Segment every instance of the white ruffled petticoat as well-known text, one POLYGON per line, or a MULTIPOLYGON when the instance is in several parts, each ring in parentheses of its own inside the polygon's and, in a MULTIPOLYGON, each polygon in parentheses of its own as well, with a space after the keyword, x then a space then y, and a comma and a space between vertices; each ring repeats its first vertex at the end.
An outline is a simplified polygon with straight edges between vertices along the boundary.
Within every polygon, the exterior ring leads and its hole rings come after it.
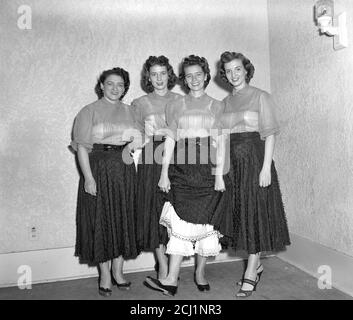
POLYGON ((223 236, 218 231, 214 230, 213 226, 208 224, 195 224, 187 222, 181 219, 180 218, 175 211, 173 205, 169 202, 165 202, 160 219, 160 223, 168 229, 169 241, 167 245, 166 252, 168 254, 172 254, 186 256, 191 256, 198 253, 201 256, 217 256, 221 250, 221 246, 218 239, 223 236))

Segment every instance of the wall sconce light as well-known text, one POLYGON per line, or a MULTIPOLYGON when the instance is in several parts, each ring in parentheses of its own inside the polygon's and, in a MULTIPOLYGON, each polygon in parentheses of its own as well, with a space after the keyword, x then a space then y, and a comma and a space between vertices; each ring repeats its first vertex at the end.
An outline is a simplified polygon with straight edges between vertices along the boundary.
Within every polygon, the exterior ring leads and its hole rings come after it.
POLYGON ((346 12, 343 12, 335 16, 334 13, 334 4, 333 0, 318 0, 315 5, 315 17, 319 28, 321 32, 329 36, 334 36, 334 49, 337 50, 342 49, 348 47, 348 40, 346 22, 346 12))

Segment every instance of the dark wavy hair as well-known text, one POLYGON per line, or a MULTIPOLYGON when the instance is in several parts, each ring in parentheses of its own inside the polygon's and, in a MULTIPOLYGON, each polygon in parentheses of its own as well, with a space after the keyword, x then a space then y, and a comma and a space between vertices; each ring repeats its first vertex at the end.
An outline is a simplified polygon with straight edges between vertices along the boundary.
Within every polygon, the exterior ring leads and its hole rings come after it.
POLYGON ((195 55, 190 55, 187 57, 185 57, 182 61, 180 68, 179 78, 183 85, 186 91, 189 92, 190 90, 186 84, 185 83, 185 68, 189 66, 192 66, 197 65, 201 67, 206 76, 206 79, 204 83, 204 89, 207 87, 211 78, 209 65, 206 59, 207 58, 197 56, 195 55))
POLYGON ((155 65, 164 66, 167 68, 168 76, 168 82, 167 86, 168 90, 171 90, 175 85, 177 81, 177 77, 174 72, 173 68, 170 64, 168 58, 162 55, 160 56, 150 56, 145 62, 143 66, 141 83, 142 87, 145 92, 150 93, 154 91, 154 88, 150 80, 149 76, 150 68, 155 65))
POLYGON ((219 76, 224 82, 229 83, 229 82, 226 76, 224 65, 229 62, 234 61, 232 60, 238 59, 242 62, 243 66, 247 73, 245 79, 246 83, 249 83, 250 81, 253 77, 255 71, 255 67, 253 65, 250 60, 241 53, 231 52, 227 51, 222 53, 220 57, 219 68, 219 76))
POLYGON ((121 101, 128 91, 130 84, 129 73, 125 70, 122 68, 116 67, 111 69, 103 71, 99 77, 97 81, 97 83, 95 87, 95 91, 99 99, 103 97, 104 93, 102 89, 101 90, 101 85, 104 85, 104 83, 107 77, 111 75, 115 75, 119 76, 123 79, 124 83, 124 92, 119 99, 121 101))

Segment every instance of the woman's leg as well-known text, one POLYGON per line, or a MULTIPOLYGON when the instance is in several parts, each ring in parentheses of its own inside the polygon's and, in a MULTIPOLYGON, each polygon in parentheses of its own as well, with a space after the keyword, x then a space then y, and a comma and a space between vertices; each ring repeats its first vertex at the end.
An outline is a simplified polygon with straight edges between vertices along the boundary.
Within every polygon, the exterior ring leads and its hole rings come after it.
POLYGON ((111 262, 110 260, 102 263, 99 263, 100 273, 100 281, 99 286, 103 288, 107 288, 110 289, 111 287, 112 282, 111 281, 111 275, 110 270, 111 262))
POLYGON ((166 278, 159 281, 164 285, 168 285, 177 286, 180 269, 181 264, 183 259, 182 255, 171 254, 169 260, 169 269, 168 274, 166 278))
POLYGON ((158 278, 159 280, 164 279, 167 277, 168 273, 168 258, 165 253, 166 249, 166 247, 162 244, 160 244, 159 248, 155 249, 155 251, 158 263, 158 278))
MULTIPOLYGON (((260 265, 260 252, 255 254, 250 254, 248 258, 248 262, 246 270, 244 276, 244 278, 254 281, 256 281, 257 277, 257 269, 260 265)), ((246 290, 245 291, 254 289, 252 285, 247 283, 243 283, 242 286, 242 290, 246 290)))
POLYGON ((126 283, 126 281, 123 274, 123 267, 124 261, 123 256, 119 256, 118 258, 114 258, 113 260, 112 267, 112 272, 116 282, 119 284, 126 283))
POLYGON ((204 285, 208 283, 206 279, 205 278, 205 269, 207 258, 207 257, 197 254, 197 261, 196 266, 195 277, 196 283, 200 285, 204 285))

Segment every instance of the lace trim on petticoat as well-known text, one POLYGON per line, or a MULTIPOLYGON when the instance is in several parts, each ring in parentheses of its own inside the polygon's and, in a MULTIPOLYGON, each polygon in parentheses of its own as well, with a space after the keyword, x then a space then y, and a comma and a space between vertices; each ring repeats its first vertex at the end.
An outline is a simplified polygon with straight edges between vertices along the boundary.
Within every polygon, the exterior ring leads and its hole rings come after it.
POLYGON ((215 230, 209 231, 202 235, 194 236, 189 236, 187 237, 179 234, 172 231, 171 225, 169 221, 163 217, 161 217, 160 222, 163 226, 167 227, 168 233, 170 238, 171 235, 181 240, 193 242, 193 246, 195 246, 195 242, 200 240, 204 239, 213 235, 217 235, 218 238, 224 237, 223 236, 219 231, 215 230))
POLYGON ((219 255, 220 251, 220 250, 216 252, 207 252, 207 255, 205 255, 203 251, 201 255, 201 253, 197 251, 194 253, 191 253, 186 255, 185 252, 181 252, 173 250, 167 250, 166 252, 167 254, 180 255, 185 257, 189 257, 194 255, 195 253, 199 255, 205 257, 215 256, 219 255))

